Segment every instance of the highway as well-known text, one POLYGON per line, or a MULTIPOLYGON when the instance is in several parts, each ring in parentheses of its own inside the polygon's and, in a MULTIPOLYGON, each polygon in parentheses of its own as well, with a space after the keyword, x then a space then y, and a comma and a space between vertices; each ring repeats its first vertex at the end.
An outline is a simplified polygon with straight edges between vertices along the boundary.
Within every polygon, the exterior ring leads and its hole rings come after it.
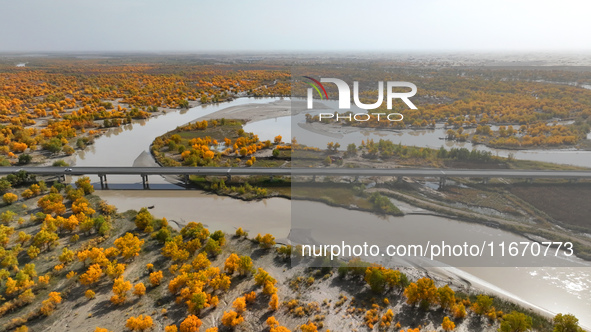
POLYGON ((113 175, 139 175, 143 176, 154 175, 206 175, 229 176, 254 175, 283 176, 385 176, 432 177, 445 178, 449 177, 492 178, 527 178, 532 179, 537 178, 560 179, 582 179, 591 178, 591 171, 568 171, 534 170, 492 169, 438 169, 416 168, 394 168, 390 169, 378 168, 255 168, 251 167, 245 168, 210 167, 0 167, 0 175, 12 174, 22 170, 32 174, 61 176, 66 175, 96 175, 100 176, 113 175))

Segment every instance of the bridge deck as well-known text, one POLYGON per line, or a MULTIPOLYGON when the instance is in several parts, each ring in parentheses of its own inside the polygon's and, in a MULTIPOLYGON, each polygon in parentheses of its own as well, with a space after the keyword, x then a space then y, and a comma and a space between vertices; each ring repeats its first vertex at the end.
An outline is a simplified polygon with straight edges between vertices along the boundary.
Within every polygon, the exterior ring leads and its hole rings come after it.
POLYGON ((395 168, 391 169, 371 168, 252 168, 202 167, 66 167, 0 167, 0 175, 5 175, 15 173, 21 170, 34 174, 41 175, 140 175, 217 175, 221 176, 260 175, 287 176, 397 176, 420 177, 473 177, 496 178, 545 178, 578 179, 591 178, 591 171, 518 170, 504 169, 438 169, 416 168, 395 168))

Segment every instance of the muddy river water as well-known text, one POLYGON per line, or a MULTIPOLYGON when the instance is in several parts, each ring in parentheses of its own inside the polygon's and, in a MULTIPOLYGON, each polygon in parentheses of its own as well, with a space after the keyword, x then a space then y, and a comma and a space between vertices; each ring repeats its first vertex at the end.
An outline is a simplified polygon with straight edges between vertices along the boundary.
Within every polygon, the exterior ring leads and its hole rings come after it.
MULTIPOLYGON (((100 190, 95 192, 122 211, 154 205, 153 214, 159 217, 165 217, 181 226, 190 221, 199 221, 211 228, 232 232, 238 227, 242 227, 251 233, 272 233, 280 241, 288 237, 291 227, 292 213, 302 211, 308 213, 332 217, 324 219, 323 227, 318 229, 318 236, 326 237, 333 236, 341 240, 359 241, 359 234, 345 234, 332 231, 343 224, 353 225, 362 219, 364 228, 371 228, 371 234, 377 234, 378 241, 386 242, 409 237, 420 241, 424 229, 436 227, 451 239, 459 234, 475 241, 502 239, 509 241, 528 241, 524 238, 498 229, 435 216, 423 215, 412 215, 384 218, 368 213, 332 207, 320 203, 300 201, 296 204, 286 199, 274 198, 250 202, 212 195, 194 190, 183 190, 161 177, 150 177, 151 190, 141 190, 141 177, 109 176, 109 187, 116 190, 100 190), (403 233, 394 230, 404 229, 403 233)), ((471 286, 512 298, 537 310, 553 313, 574 313, 584 326, 591 327, 591 267, 581 267, 587 264, 576 259, 567 267, 475 267, 449 268, 445 270, 470 282, 471 286)), ((148 166, 155 165, 149 154, 149 146, 155 137, 206 114, 210 114, 226 107, 255 103, 269 103, 277 98, 252 99, 242 98, 228 103, 193 108, 182 112, 174 112, 113 130, 97 139, 94 145, 76 156, 75 166, 148 166)), ((447 143, 438 139, 440 134, 436 128, 432 131, 351 134, 351 141, 358 139, 360 134, 365 140, 372 135, 394 135, 389 138, 401 140, 403 144, 439 147, 447 143)), ((295 127, 282 117, 248 124, 245 129, 257 133, 263 140, 278 134, 289 137, 287 131, 295 127)), ((587 160, 591 155, 574 151, 562 152, 572 159, 559 158, 566 163, 578 160, 587 160)), ((537 151, 533 154, 551 162, 557 159, 554 151, 537 151)), ((308 133, 297 136, 299 143, 306 144, 313 133, 308 133)), ((529 152, 515 153, 517 159, 529 152)), ((561 264, 551 263, 547 266, 557 266, 561 264)))

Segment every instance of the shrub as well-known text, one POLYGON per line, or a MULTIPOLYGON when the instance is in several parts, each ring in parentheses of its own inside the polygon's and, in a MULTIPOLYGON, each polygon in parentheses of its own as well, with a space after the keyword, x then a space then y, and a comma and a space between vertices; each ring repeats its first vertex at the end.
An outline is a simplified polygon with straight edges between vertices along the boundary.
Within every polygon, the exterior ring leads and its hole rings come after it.
POLYGON ((7 204, 11 204, 17 201, 18 197, 18 196, 12 193, 5 193, 2 197, 3 202, 7 204))
POLYGON ((133 317, 133 316, 128 319, 126 323, 126 327, 133 331, 143 331, 152 327, 153 323, 152 318, 148 316, 139 315, 138 317, 133 317))

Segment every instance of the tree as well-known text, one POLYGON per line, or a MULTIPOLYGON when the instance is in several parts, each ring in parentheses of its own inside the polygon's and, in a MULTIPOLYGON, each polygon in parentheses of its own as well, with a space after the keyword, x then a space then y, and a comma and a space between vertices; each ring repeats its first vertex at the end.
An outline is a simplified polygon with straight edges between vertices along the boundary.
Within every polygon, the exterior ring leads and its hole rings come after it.
POLYGON ((92 264, 84 274, 80 275, 79 280, 83 285, 90 285, 98 281, 103 274, 103 272, 99 264, 92 264))
POLYGON ((238 264, 238 274, 242 276, 253 272, 254 268, 254 266, 252 260, 249 256, 243 255, 244 256, 240 256, 240 261, 238 264))
POLYGON ((62 299, 61 297, 61 293, 57 292, 52 292, 48 294, 48 299, 44 300, 40 309, 40 311, 43 315, 48 316, 54 311, 56 305, 60 303, 61 303, 62 299))
POLYGON ((144 240, 141 240, 137 237, 130 233, 126 233, 124 236, 117 239, 114 242, 115 247, 119 250, 124 258, 129 259, 138 256, 142 246, 144 244, 144 240))
POLYGON ((11 182, 10 182, 4 178, 1 178, 0 181, 0 192, 5 192, 11 189, 12 185, 11 182))
POLYGON ((144 207, 145 208, 141 208, 135 218, 135 224, 137 228, 143 231, 145 228, 153 223, 154 219, 152 215, 148 210, 148 209, 144 207))
POLYGON ((5 193, 2 197, 2 199, 5 204, 9 204, 9 205, 17 201, 18 197, 18 196, 12 193, 5 193))
POLYGON ((14 218, 17 214, 14 212, 10 210, 8 210, 6 211, 0 215, 0 223, 7 225, 11 222, 14 221, 14 218))
POLYGON ((248 235, 249 234, 240 227, 236 230, 235 235, 235 236, 240 237, 247 237, 248 235))
POLYGON ((438 297, 438 302, 441 307, 445 310, 446 309, 451 309, 454 304, 455 306, 455 292, 447 285, 444 286, 437 289, 438 297))
POLYGON ((211 265, 211 261, 208 259, 206 254, 205 253, 201 253, 197 255, 197 257, 192 261, 191 265, 195 271, 205 270, 206 269, 211 265))
POLYGON ((270 329, 270 332, 291 332, 290 330, 282 326, 280 326, 279 322, 273 317, 275 316, 270 316, 266 321, 266 322, 270 329))
POLYGON ((206 244, 204 245, 204 249, 208 254, 216 256, 216 255, 220 254, 222 250, 218 242, 212 238, 208 238, 206 244))
POLYGON ((262 237, 259 233, 255 239, 255 241, 257 241, 259 243, 260 247, 268 249, 269 248, 273 247, 275 244, 275 238, 270 234, 266 234, 263 236, 262 237))
POLYGON ((273 293, 269 302, 269 309, 273 311, 276 311, 279 307, 279 299, 277 294, 275 293, 274 295, 273 293))
POLYGON ((582 332, 584 331, 580 326, 579 328, 578 319, 574 315, 568 314, 562 315, 564 314, 558 314, 553 318, 554 325, 553 332, 582 332))
POLYGON ((10 238, 14 232, 14 228, 12 227, 5 226, 0 224, 0 247, 4 248, 5 247, 7 246, 10 241, 10 238))
POLYGON ((51 138, 50 140, 43 143, 42 147, 46 150, 50 151, 51 153, 56 154, 61 151, 62 147, 62 143, 60 139, 56 138, 51 138))
POLYGON ((178 329, 176 325, 169 325, 164 328, 164 332, 178 332, 178 329))
POLYGON ((465 317, 466 317, 467 313, 465 307, 462 303, 460 303, 455 305, 451 308, 451 309, 453 316, 456 319, 461 319, 465 317))
POLYGON ((40 247, 44 247, 48 249, 53 245, 57 243, 59 239, 58 235, 56 233, 42 229, 42 230, 37 233, 33 238, 33 245, 39 248, 40 247))
POLYGON ((92 185, 89 177, 83 176, 85 177, 80 177, 75 183, 77 188, 83 190, 85 195, 86 195, 90 194, 94 192, 94 188, 92 185))
POLYGON ((89 299, 94 299, 95 297, 95 292, 93 290, 89 289, 85 291, 85 297, 89 299))
POLYGON ((150 273, 149 278, 152 287, 158 286, 160 283, 163 277, 163 275, 162 271, 158 271, 150 273))
POLYGON ((526 331, 530 329, 532 325, 532 318, 525 314, 516 311, 512 311, 511 313, 503 316, 502 321, 500 325, 499 331, 506 332, 522 332, 526 331))
POLYGON ((224 266, 224 271, 229 274, 233 274, 234 272, 238 267, 240 261, 240 257, 234 253, 232 253, 226 260, 224 266))
POLYGON ((436 302, 437 298, 437 289, 432 279, 424 277, 418 280, 416 284, 412 283, 404 290, 404 294, 407 298, 407 304, 414 305, 420 302, 420 307, 427 310, 430 305, 436 302))
POLYGON ((126 281, 122 278, 124 277, 120 277, 115 280, 113 285, 112 290, 114 294, 111 298, 110 300, 113 304, 118 305, 124 303, 126 299, 127 293, 132 287, 131 283, 128 281, 126 281))
POLYGON ((246 310, 246 301, 245 297, 240 297, 236 298, 232 305, 236 312, 240 315, 246 310))
POLYGON ((386 279, 383 273, 385 269, 378 267, 368 267, 365 276, 364 280, 368 283, 372 291, 379 294, 383 292, 385 288, 386 283, 386 279))
POLYGON ((44 213, 51 214, 61 215, 65 213, 66 209, 63 203, 63 197, 58 193, 50 193, 44 196, 38 201, 37 205, 42 208, 44 213))
POLYGON ((65 246, 62 250, 62 254, 58 257, 59 261, 63 263, 67 263, 71 262, 74 258, 75 254, 73 251, 66 247, 65 246))
POLYGON ((190 315, 182 321, 180 325, 180 332, 198 332, 201 325, 202 325, 202 321, 196 316, 194 315, 190 315))
POLYGON ((143 296, 145 294, 146 290, 146 288, 144 284, 140 282, 134 286, 133 294, 139 297, 143 296))
POLYGON ((442 329, 445 331, 451 331, 455 329, 455 323, 449 319, 449 317, 445 316, 442 323, 442 329))
POLYGON ((254 278, 256 285, 263 285, 266 283, 270 283, 275 284, 276 280, 272 277, 270 276, 268 272, 261 268, 258 268, 257 272, 254 277, 254 278))
POLYGON ((391 326, 392 320, 393 322, 394 315, 393 311, 390 309, 388 309, 386 313, 381 317, 382 322, 380 323, 380 327, 386 329, 391 326))
POLYGON ((26 233, 22 231, 19 231, 18 236, 18 240, 16 241, 22 245, 23 245, 31 239, 32 237, 31 235, 26 233))
POLYGON ((223 325, 229 327, 233 327, 243 322, 244 318, 236 313, 235 311, 231 311, 227 312, 225 310, 221 320, 221 321, 223 325))
POLYGON ((493 299, 488 296, 484 295, 479 295, 476 302, 472 305, 472 309, 476 314, 483 315, 487 313, 492 307, 493 299))
POLYGON ((229 276, 225 274, 219 274, 210 281, 210 285, 214 290, 221 289, 225 291, 227 291, 229 288, 231 284, 231 280, 229 276))
POLYGON ((221 246, 224 246, 226 242, 224 231, 218 230, 209 236, 213 239, 221 246))
POLYGON ((347 147, 346 156, 351 157, 356 156, 357 154, 357 148, 355 144, 353 143, 349 143, 347 147))
POLYGON ((310 322, 307 322, 309 323, 300 326, 301 331, 304 332, 317 332, 317 327, 314 323, 310 322))
POLYGON ((18 163, 21 165, 29 164, 32 160, 32 156, 28 154, 21 154, 18 159, 18 163))
POLYGON ((133 317, 133 316, 128 319, 125 326, 131 330, 134 331, 143 331, 148 329, 152 327, 153 323, 152 319, 149 315, 143 316, 144 315, 140 315, 137 317, 133 317))
POLYGON ((32 259, 36 258, 40 252, 40 249, 37 247, 32 245, 28 248, 27 253, 27 255, 32 259))

